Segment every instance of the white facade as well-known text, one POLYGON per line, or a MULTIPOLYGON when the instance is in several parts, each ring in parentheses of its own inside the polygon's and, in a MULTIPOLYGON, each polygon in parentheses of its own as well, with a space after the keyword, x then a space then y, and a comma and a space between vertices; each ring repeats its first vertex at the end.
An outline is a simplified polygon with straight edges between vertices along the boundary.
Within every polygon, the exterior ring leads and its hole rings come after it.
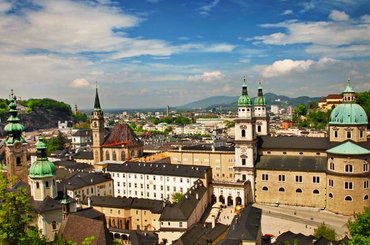
POLYGON ((279 106, 277 105, 271 105, 271 112, 275 114, 276 115, 280 114, 279 113, 279 106))

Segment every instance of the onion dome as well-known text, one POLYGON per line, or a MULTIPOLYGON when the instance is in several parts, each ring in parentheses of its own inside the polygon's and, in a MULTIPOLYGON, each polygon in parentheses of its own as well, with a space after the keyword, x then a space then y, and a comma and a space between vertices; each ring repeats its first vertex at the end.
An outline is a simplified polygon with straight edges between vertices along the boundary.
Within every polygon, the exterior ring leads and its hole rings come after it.
POLYGON ((45 143, 43 139, 41 138, 40 137, 39 141, 36 146, 37 146, 37 160, 34 162, 32 164, 29 171, 29 177, 32 178, 44 178, 51 177, 56 175, 56 168, 54 164, 47 159, 47 154, 46 152, 47 148, 45 143))
POLYGON ((238 106, 240 107, 247 106, 251 106, 251 100, 249 96, 248 95, 248 91, 247 86, 244 78, 244 83, 242 87, 242 95, 239 97, 238 102, 238 106))
POLYGON ((261 84, 261 82, 259 82, 258 92, 257 96, 254 101, 254 105, 261 106, 262 104, 262 106, 266 105, 266 100, 263 94, 263 90, 261 84))
POLYGON ((7 121, 8 122, 6 126, 5 125, 4 130, 8 136, 6 140, 6 144, 13 144, 16 142, 20 142, 25 143, 25 141, 22 136, 22 133, 24 129, 24 127, 20 122, 20 120, 18 116, 18 112, 17 107, 14 96, 12 95, 10 100, 9 109, 9 113, 10 115, 7 121))
POLYGON ((368 125, 368 118, 366 113, 364 109, 359 105, 355 103, 354 92, 350 83, 348 80, 348 83, 343 94, 343 103, 335 107, 331 113, 329 125, 334 125, 341 124, 346 125, 368 125))

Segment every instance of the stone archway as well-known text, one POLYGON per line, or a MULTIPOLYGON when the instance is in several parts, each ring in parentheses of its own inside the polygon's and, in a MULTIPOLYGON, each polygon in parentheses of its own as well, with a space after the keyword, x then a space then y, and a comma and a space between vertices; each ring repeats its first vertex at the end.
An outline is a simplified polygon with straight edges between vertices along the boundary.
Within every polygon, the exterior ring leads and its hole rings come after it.
POLYGON ((233 206, 233 200, 232 196, 228 196, 227 201, 227 206, 233 206))
POLYGON ((237 196, 235 200, 236 204, 237 205, 242 205, 242 198, 238 196, 238 198, 237 196))
POLYGON ((222 194, 221 196, 220 194, 219 198, 219 202, 222 202, 220 203, 225 204, 225 199, 222 194))

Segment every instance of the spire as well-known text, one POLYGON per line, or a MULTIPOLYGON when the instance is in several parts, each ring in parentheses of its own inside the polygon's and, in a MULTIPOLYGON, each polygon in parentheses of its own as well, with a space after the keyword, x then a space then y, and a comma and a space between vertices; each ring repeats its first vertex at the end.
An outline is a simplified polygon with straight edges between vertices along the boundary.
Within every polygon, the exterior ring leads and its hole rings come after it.
POLYGON ((4 129, 8 136, 6 140, 6 144, 13 144, 17 141, 24 143, 25 143, 25 141, 22 136, 22 133, 24 129, 24 127, 20 122, 20 120, 18 116, 18 112, 16 102, 16 98, 13 93, 13 90, 11 90, 10 100, 9 109, 9 113, 10 115, 7 121, 8 123, 5 127, 4 129))
POLYGON ((352 87, 350 79, 348 79, 346 88, 345 89, 343 93, 343 102, 346 103, 354 103, 355 101, 355 93, 352 87))
POLYGON ((262 97, 263 95, 263 91, 261 83, 261 81, 259 81, 258 94, 259 97, 262 97))
POLYGON ((243 80, 242 91, 242 95, 248 96, 248 91, 246 82, 246 78, 244 75, 243 80))
POLYGON ((238 106, 251 106, 251 100, 249 96, 248 95, 248 91, 246 81, 245 75, 243 78, 242 93, 243 94, 239 97, 238 102, 238 106))
POLYGON ((94 110, 101 110, 100 102, 98 92, 98 85, 96 81, 96 92, 94 106, 94 110))

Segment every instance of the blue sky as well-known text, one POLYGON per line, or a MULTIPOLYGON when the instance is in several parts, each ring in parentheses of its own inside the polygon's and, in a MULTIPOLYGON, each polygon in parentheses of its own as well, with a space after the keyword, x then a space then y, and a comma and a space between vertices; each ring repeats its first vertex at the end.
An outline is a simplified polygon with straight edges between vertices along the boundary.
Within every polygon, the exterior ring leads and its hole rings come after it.
POLYGON ((251 97, 255 96, 258 81, 262 80, 265 91, 294 97, 302 95, 319 96, 341 92, 349 76, 356 91, 370 90, 370 2, 363 0, 258 1, 226 0, 188 1, 159 0, 125 1, 98 0, 80 1, 14 1, 0 0, 0 97, 7 97, 11 88, 22 98, 37 98, 50 97, 83 108, 92 108, 95 83, 98 80, 102 106, 106 108, 136 108, 174 106, 215 95, 239 95, 242 77, 246 75, 251 97))

